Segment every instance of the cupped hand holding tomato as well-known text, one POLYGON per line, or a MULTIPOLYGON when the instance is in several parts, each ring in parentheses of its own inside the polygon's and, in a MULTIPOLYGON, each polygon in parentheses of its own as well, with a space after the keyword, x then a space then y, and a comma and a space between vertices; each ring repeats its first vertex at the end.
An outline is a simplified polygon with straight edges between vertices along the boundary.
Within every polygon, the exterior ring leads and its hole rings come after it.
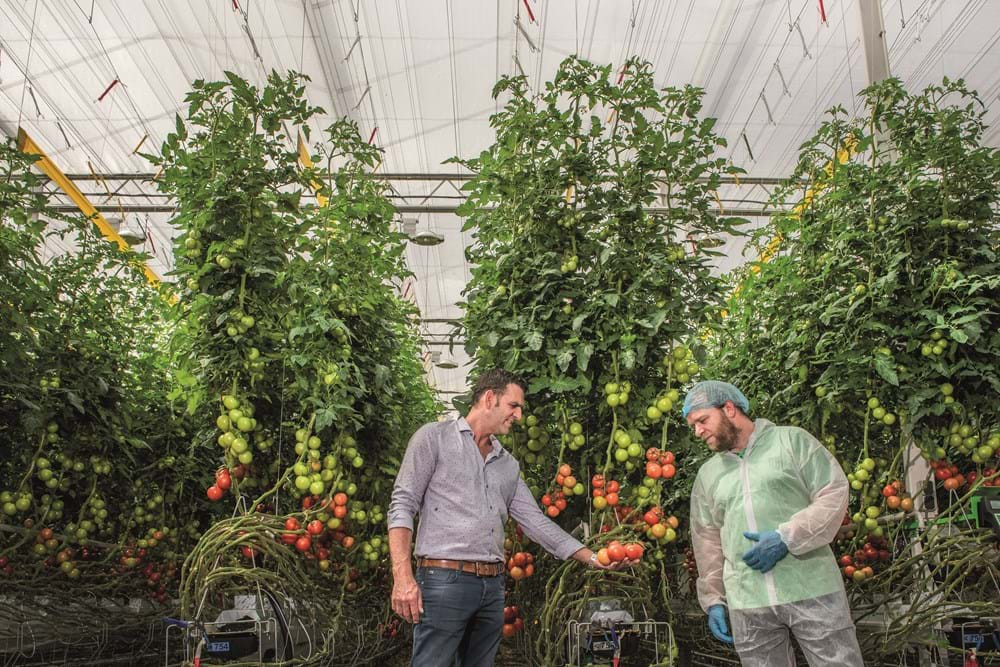
MULTIPOLYGON (((638 563, 640 559, 630 559, 625 555, 624 550, 620 559, 609 558, 606 553, 596 553, 586 547, 575 552, 572 557, 576 560, 587 565, 597 569, 617 571, 634 565, 638 563)), ((603 548, 600 552, 607 552, 603 548)))

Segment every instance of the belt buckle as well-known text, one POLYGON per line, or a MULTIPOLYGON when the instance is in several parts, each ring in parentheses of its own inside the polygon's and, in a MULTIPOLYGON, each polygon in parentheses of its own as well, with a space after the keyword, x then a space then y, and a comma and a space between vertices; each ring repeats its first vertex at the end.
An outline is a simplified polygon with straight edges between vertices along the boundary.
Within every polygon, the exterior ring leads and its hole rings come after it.
POLYGON ((481 577, 492 576, 492 564, 488 563, 484 563, 477 561, 475 563, 475 572, 476 576, 481 577))

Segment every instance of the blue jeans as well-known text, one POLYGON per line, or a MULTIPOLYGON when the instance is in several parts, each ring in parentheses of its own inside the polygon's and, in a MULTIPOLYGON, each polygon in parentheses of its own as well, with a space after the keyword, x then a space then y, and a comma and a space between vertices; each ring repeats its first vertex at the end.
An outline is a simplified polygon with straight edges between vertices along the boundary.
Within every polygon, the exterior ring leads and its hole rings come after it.
POLYGON ((414 627, 411 667, 450 667, 456 664, 462 667, 491 667, 502 635, 504 599, 504 576, 485 577, 443 568, 417 568, 415 577, 422 594, 423 610, 420 620, 414 627))

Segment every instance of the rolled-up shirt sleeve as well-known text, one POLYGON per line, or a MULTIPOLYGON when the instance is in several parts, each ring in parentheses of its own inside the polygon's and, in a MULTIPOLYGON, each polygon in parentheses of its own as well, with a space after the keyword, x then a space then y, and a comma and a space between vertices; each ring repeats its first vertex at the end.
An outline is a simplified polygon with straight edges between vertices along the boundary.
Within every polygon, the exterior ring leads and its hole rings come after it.
POLYGON ((560 559, 565 560, 584 547, 581 542, 564 531, 544 514, 532 496, 526 484, 522 479, 518 478, 515 492, 509 506, 509 512, 527 536, 540 545, 551 554, 560 559))
POLYGON ((437 456, 427 427, 422 427, 410 439, 395 481, 387 516, 389 529, 400 528, 414 529, 414 520, 422 506, 424 495, 435 470, 437 456))

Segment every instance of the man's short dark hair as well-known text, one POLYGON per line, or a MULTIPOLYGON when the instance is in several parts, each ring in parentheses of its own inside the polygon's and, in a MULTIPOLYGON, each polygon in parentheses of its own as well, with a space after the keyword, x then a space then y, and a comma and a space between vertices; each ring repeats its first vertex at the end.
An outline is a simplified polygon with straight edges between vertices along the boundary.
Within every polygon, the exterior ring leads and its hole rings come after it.
POLYGON ((472 404, 475 405, 486 391, 491 390, 497 395, 502 395, 510 384, 514 384, 520 387, 523 391, 527 392, 527 385, 524 380, 512 373, 504 369, 499 368, 495 368, 483 372, 477 379, 473 387, 472 394, 472 404))

